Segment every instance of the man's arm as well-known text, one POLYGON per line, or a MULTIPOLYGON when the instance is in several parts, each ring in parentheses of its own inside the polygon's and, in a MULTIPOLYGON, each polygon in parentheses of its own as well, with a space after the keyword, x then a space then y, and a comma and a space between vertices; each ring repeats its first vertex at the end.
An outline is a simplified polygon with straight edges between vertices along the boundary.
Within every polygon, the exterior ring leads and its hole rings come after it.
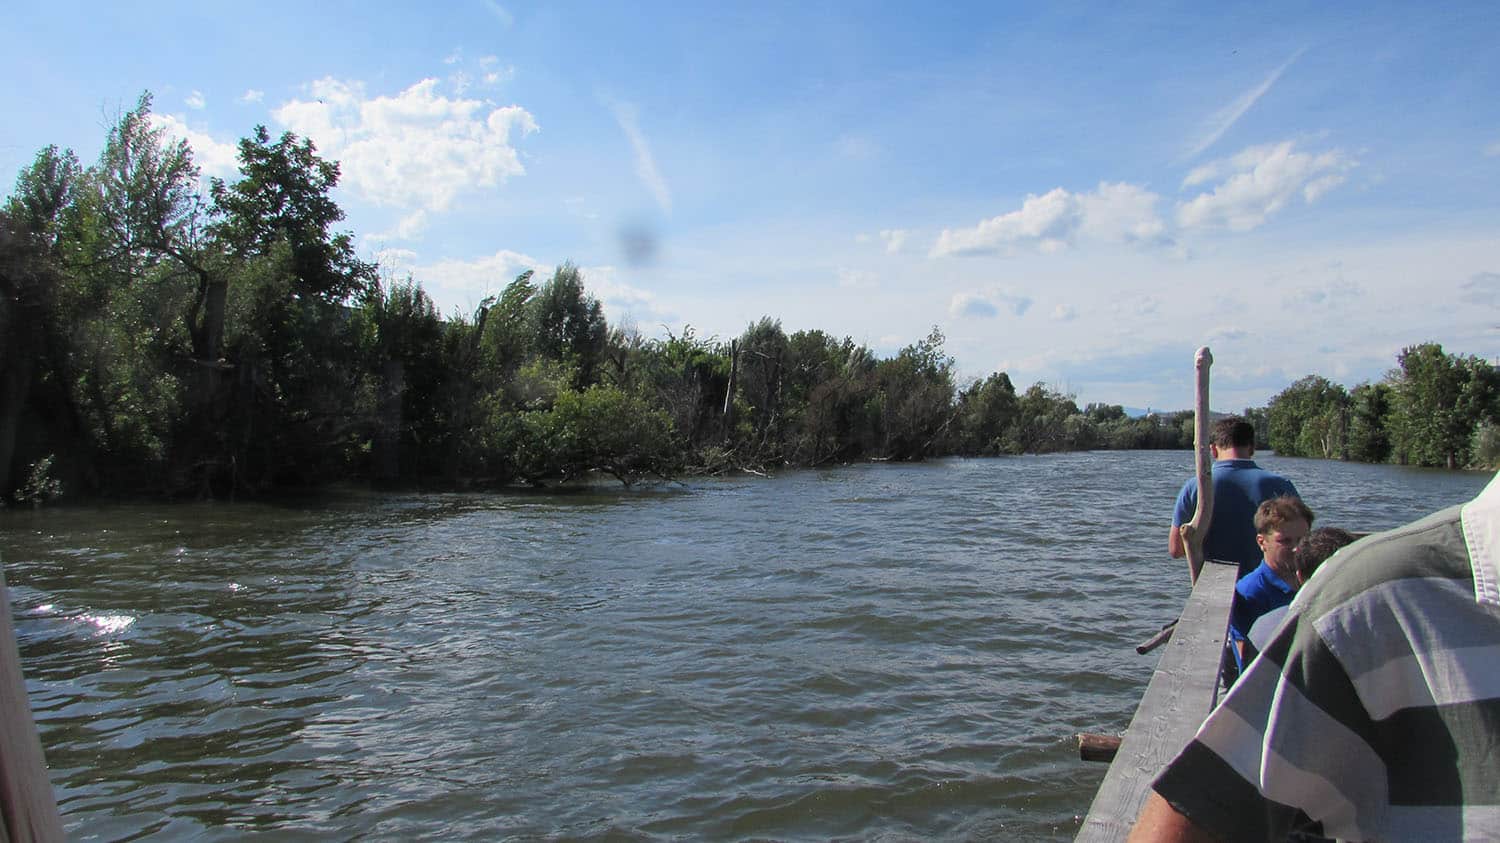
POLYGON ((1173 525, 1170 529, 1168 544, 1168 549, 1169 555, 1173 558, 1182 558, 1185 554, 1185 545, 1178 525, 1173 525))
POLYGON ((1128 838, 1127 843, 1219 843, 1219 838, 1201 829, 1185 816, 1175 810, 1169 803, 1153 790, 1149 793, 1147 801, 1128 838))

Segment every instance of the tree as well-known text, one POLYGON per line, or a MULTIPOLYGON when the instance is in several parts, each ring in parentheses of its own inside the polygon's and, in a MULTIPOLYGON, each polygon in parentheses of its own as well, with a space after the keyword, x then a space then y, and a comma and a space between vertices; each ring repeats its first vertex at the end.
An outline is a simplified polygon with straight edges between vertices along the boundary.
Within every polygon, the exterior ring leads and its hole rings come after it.
POLYGON ((1350 459, 1363 462, 1382 463, 1390 459, 1392 447, 1387 428, 1391 412, 1393 393, 1390 385, 1383 383, 1364 383, 1354 388, 1350 394, 1350 410, 1348 434, 1348 454, 1350 459))
POLYGON ((586 386, 596 382, 598 366, 604 355, 608 329, 601 304, 585 290, 581 271, 569 261, 557 268, 551 278, 539 288, 532 300, 537 350, 544 358, 568 363, 576 370, 576 384, 586 386))
POLYGON ((1390 432, 1393 451, 1399 462, 1421 465, 1455 467, 1465 464, 1473 426, 1467 425, 1458 408, 1468 374, 1435 342, 1405 348, 1398 357, 1398 367, 1389 377, 1393 390, 1390 432))
POLYGON ((441 323, 432 302, 420 285, 409 278, 403 282, 374 285, 367 294, 361 310, 366 326, 366 343, 379 383, 372 453, 377 480, 394 481, 421 470, 421 460, 402 460, 403 445, 412 446, 438 437, 439 422, 434 416, 443 370, 439 359, 441 323))
POLYGON ((1343 387, 1317 375, 1309 375, 1295 382, 1273 398, 1266 409, 1268 444, 1276 453, 1289 456, 1305 456, 1327 458, 1342 457, 1345 452, 1345 431, 1347 426, 1348 396, 1343 387))
POLYGON ((884 442, 883 449, 887 457, 898 460, 921 459, 933 451, 936 441, 954 418, 953 408, 954 388, 952 378, 953 359, 943 350, 945 338, 935 325, 927 337, 902 349, 895 358, 884 361, 876 368, 880 388, 881 426, 884 442))
POLYGON ((330 232, 333 225, 344 219, 344 213, 330 195, 339 178, 339 164, 319 158, 312 142, 287 131, 273 144, 265 126, 257 125, 252 136, 239 141, 240 178, 232 184, 213 178, 210 191, 214 203, 211 233, 228 243, 237 256, 267 255, 279 241, 290 247, 291 270, 297 280, 296 293, 341 302, 374 280, 374 266, 356 259, 350 234, 330 232))
POLYGON ((1004 452, 1008 430, 1015 423, 1018 410, 1018 400, 1012 381, 1006 373, 992 373, 985 381, 974 383, 959 395, 959 439, 961 453, 992 456, 1004 452))
POLYGON ((749 404, 751 429, 755 452, 766 457, 779 456, 782 449, 785 419, 783 386, 789 343, 779 321, 766 316, 748 327, 739 339, 736 384, 736 391, 749 404))

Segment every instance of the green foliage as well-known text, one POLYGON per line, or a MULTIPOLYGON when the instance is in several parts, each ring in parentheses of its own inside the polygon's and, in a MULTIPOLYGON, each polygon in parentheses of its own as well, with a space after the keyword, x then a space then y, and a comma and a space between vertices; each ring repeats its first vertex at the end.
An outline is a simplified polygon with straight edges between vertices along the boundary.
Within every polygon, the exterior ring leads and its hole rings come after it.
POLYGON ((1500 469, 1500 424, 1489 421, 1479 423, 1474 432, 1472 446, 1472 468, 1491 470, 1500 469))
POLYGON ((558 267, 551 278, 540 287, 531 299, 535 349, 540 356, 555 361, 567 361, 575 368, 578 386, 586 386, 596 382, 599 364, 603 360, 608 331, 601 304, 584 289, 582 274, 570 261, 558 267))
POLYGON ((565 482, 583 477, 594 471, 606 472, 628 486, 645 474, 663 475, 671 468, 673 449, 671 422, 665 413, 650 406, 646 400, 609 385, 595 385, 581 392, 563 391, 549 409, 523 412, 517 454, 519 475, 532 482, 554 479, 565 482))
POLYGON ((1349 396, 1343 387, 1320 376, 1310 375, 1297 381, 1273 398, 1267 408, 1268 443, 1271 449, 1281 455, 1329 458, 1342 457, 1349 414, 1349 396))
POLYGON ((1497 396, 1500 392, 1500 377, 1489 363, 1478 358, 1449 355, 1437 343, 1426 343, 1404 349, 1398 358, 1398 367, 1389 377, 1392 387, 1391 413, 1388 427, 1394 456, 1399 462, 1454 468, 1470 464, 1474 432, 1480 424, 1500 420, 1497 396))
POLYGON ((1019 410, 1018 398, 1009 376, 1004 373, 994 373, 981 382, 976 382, 959 395, 960 409, 958 439, 960 452, 973 455, 996 455, 1007 451, 1009 430, 1016 421, 1019 410))
POLYGON ((31 465, 24 483, 16 490, 15 498, 18 503, 29 503, 35 508, 62 496, 63 492, 62 482, 50 476, 55 456, 49 454, 31 465))
POLYGON ((936 325, 926 338, 902 349, 895 358, 880 362, 876 372, 880 391, 876 399, 880 410, 880 428, 883 435, 882 451, 887 458, 899 460, 918 459, 945 448, 934 447, 954 417, 954 387, 952 377, 953 360, 943 351, 944 337, 936 325))
POLYGON ((331 302, 342 301, 374 280, 374 267, 356 259, 350 234, 330 232, 331 226, 344 218, 344 213, 329 195, 339 180, 339 164, 319 158, 312 143, 287 131, 274 144, 264 126, 256 126, 252 136, 239 141, 240 178, 231 185, 215 177, 211 182, 214 220, 209 232, 224 241, 238 256, 264 255, 282 243, 290 250, 290 268, 297 294, 322 297, 331 302))
MULTIPOLYGON (((70 494, 142 491, 209 496, 360 477, 392 482, 553 483, 609 474, 626 483, 678 471, 719 471, 870 458, 915 459, 950 453, 991 455, 1076 449, 1189 447, 1192 413, 1130 418, 1118 404, 1088 405, 1039 383, 1021 394, 1001 371, 956 390, 953 363, 939 329, 883 360, 852 340, 806 329, 789 335, 769 316, 751 323, 732 345, 685 329, 649 340, 628 326, 611 329, 577 266, 565 262, 540 284, 526 271, 470 315, 439 316, 417 279, 385 280, 354 255, 352 235, 334 231, 345 215, 331 197, 340 171, 306 140, 257 127, 240 144, 240 177, 212 181, 206 205, 190 149, 152 121, 148 94, 109 129, 99 160, 85 169, 72 153, 47 146, 22 172, 0 211, 0 497, 37 496, 66 481, 70 494)), ((1345 389, 1313 375, 1290 386, 1265 409, 1245 412, 1283 453, 1461 466, 1496 462, 1500 377, 1489 363, 1426 344, 1405 350, 1388 382, 1345 389)))
POLYGON ((1392 388, 1386 383, 1366 383, 1355 387, 1350 393, 1350 410, 1347 448, 1349 460, 1382 464, 1391 458, 1392 448, 1386 425, 1391 413, 1392 388))

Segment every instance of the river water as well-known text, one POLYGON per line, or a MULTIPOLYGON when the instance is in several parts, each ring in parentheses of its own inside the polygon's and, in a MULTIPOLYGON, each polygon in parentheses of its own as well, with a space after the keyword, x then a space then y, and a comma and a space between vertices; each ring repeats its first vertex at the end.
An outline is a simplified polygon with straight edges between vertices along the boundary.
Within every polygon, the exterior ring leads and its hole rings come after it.
MULTIPOLYGON (((1106 767, 1077 760, 1071 734, 1124 729, 1157 658, 1131 649, 1180 610, 1187 590, 1185 565, 1164 555, 1172 497, 1191 469, 1190 452, 1101 452, 1050 456, 864 465, 626 490, 607 486, 572 495, 334 493, 293 505, 205 504, 3 513, 0 540, 32 700, 69 836, 76 839, 349 839, 1070 839, 1106 767)), ((1380 530, 1474 496, 1489 476, 1269 457, 1260 462, 1292 477, 1324 525, 1380 530)))

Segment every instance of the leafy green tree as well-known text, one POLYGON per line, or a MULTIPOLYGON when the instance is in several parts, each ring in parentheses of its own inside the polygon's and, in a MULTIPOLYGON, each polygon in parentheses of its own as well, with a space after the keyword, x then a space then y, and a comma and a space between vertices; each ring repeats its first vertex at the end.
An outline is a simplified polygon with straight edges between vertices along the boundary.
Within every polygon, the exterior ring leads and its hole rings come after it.
POLYGON ((607 473, 628 486, 646 474, 666 474, 673 462, 672 429, 667 415, 641 398, 609 385, 595 385, 581 392, 561 391, 549 409, 522 413, 517 460, 523 477, 536 484, 550 479, 566 482, 580 479, 595 471, 607 473))
POLYGON ((1391 411, 1393 396, 1392 388, 1386 383, 1365 383, 1355 387, 1350 394, 1350 408, 1348 438, 1349 458, 1356 461, 1375 463, 1382 463, 1391 459, 1392 447, 1387 427, 1391 411))
POLYGON ((874 400, 878 363, 868 349, 847 338, 838 340, 818 330, 798 331, 788 338, 787 361, 782 378, 789 426, 786 442, 786 459, 798 464, 821 465, 829 461, 853 459, 876 449, 879 421, 879 403, 874 400))
POLYGON ((360 313, 366 330, 364 344, 379 382, 372 453, 376 479, 391 481, 419 474, 423 466, 421 447, 428 443, 438 444, 442 436, 441 421, 436 412, 444 371, 441 362, 441 322, 432 303, 419 284, 410 279, 388 285, 376 283, 367 294, 360 313), (403 461, 402 451, 410 455, 403 461))
POLYGON ((601 304, 584 289, 582 272, 569 261, 557 268, 552 277, 539 288, 532 300, 536 348, 540 355, 551 360, 566 362, 575 368, 577 385, 584 386, 596 383, 598 368, 605 356, 608 328, 601 304))
POLYGON ((749 326, 739 339, 737 346, 738 359, 736 364, 737 392, 748 404, 752 441, 751 446, 759 461, 778 458, 781 454, 786 420, 784 401, 784 382, 790 343, 779 321, 765 317, 749 326))
POLYGON ((1072 397, 1050 388, 1038 381, 1019 398, 1017 420, 1011 427, 1005 444, 1008 453, 1050 453, 1069 449, 1071 443, 1082 431, 1075 425, 1070 428, 1068 418, 1081 415, 1072 397))
POLYGON ((234 253, 241 257, 269 254, 277 243, 285 243, 290 251, 289 269, 296 279, 295 291, 298 295, 320 297, 330 302, 341 302, 375 280, 374 266, 356 259, 351 234, 331 232, 331 226, 344 219, 344 212, 330 196, 339 179, 339 164, 319 157, 312 142, 287 132, 273 143, 264 125, 256 126, 252 136, 239 141, 240 178, 230 185, 217 178, 210 180, 213 205, 211 233, 229 244, 234 253))
POLYGON ((40 239, 42 246, 55 255, 65 235, 76 205, 84 174, 76 156, 71 150, 59 151, 56 146, 48 146, 39 152, 31 165, 21 171, 14 190, 6 205, 14 229, 27 231, 40 239))
POLYGON ((1405 348, 1398 357, 1398 367, 1389 377, 1393 390, 1390 432, 1393 451, 1399 462, 1455 468, 1466 464, 1476 419, 1470 418, 1461 405, 1471 370, 1448 354, 1435 342, 1405 348))
POLYGON ((1266 410, 1269 447, 1280 455, 1331 458, 1344 456, 1349 397, 1343 387, 1317 375, 1308 375, 1292 384, 1272 399, 1266 410))
POLYGON ((877 368, 884 455, 891 459, 900 460, 920 459, 935 452, 934 446, 954 418, 953 360, 943 349, 945 337, 935 326, 926 338, 902 349, 895 358, 884 361, 877 368))
POLYGON ((1019 409, 1018 399, 1012 381, 1005 372, 992 374, 982 382, 976 382, 959 395, 960 416, 959 433, 960 451, 967 454, 992 456, 1005 452, 1007 432, 1016 421, 1019 409))

